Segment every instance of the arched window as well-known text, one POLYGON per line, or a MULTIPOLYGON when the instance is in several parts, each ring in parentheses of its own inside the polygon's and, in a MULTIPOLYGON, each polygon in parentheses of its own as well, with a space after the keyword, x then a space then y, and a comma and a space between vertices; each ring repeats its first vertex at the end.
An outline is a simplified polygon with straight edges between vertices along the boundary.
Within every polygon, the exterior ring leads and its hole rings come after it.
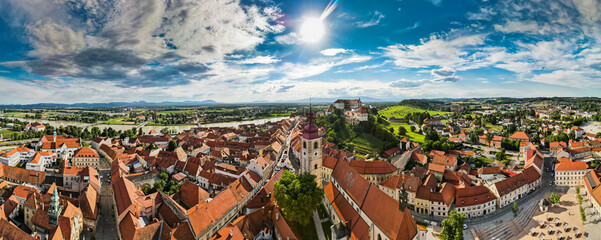
POLYGON ((314 147, 312 148, 317 149, 318 147, 318 143, 316 142, 314 142, 314 147))
POLYGON ((307 148, 306 142, 303 142, 303 148, 307 149, 305 148, 307 148))

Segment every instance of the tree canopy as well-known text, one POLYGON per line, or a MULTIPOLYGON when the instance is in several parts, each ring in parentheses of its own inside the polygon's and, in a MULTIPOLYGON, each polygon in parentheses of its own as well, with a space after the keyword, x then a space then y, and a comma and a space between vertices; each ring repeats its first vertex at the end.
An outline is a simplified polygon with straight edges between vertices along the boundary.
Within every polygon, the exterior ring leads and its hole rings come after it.
POLYGON ((174 140, 170 140, 166 149, 166 151, 171 151, 171 152, 175 150, 178 146, 176 142, 174 140))
POLYGON ((554 204, 557 204, 559 201, 559 197, 553 192, 551 195, 549 200, 554 204))
POLYGON ((283 174, 280 180, 275 183, 274 190, 274 197, 286 218, 288 220, 296 222, 302 225, 307 225, 312 217, 313 211, 317 209, 322 199, 323 195, 322 191, 318 188, 315 179, 316 177, 307 173, 299 175, 296 175, 290 171, 286 170, 283 174))
POLYGON ((442 221, 442 225, 441 236, 443 240, 463 240, 463 229, 465 214, 463 213, 459 213, 455 210, 450 212, 449 217, 442 221))

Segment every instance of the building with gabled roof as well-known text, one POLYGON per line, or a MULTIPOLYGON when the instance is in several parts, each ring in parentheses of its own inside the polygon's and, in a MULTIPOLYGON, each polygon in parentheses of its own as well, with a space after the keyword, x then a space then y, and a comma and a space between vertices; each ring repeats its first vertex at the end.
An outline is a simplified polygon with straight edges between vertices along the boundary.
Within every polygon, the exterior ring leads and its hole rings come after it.
POLYGON ((401 173, 400 175, 396 175, 389 178, 379 183, 378 187, 387 194, 394 199, 398 201, 399 199, 399 195, 402 191, 402 187, 407 194, 407 198, 409 205, 409 209, 414 209, 415 202, 415 198, 418 187, 422 185, 421 177, 416 176, 412 173, 405 174, 401 173))
POLYGON ((496 208, 496 201, 497 197, 485 186, 469 186, 464 188, 458 188, 456 192, 455 208, 458 213, 462 213, 466 214, 466 217, 476 217, 485 215, 493 212, 496 208))
POLYGON ((97 168, 100 162, 100 156, 97 151, 91 148, 87 147, 83 147, 75 151, 71 161, 73 166, 80 167, 84 167, 88 166, 97 168))
POLYGON ((55 131, 54 135, 46 135, 41 138, 36 147, 39 151, 45 151, 55 153, 59 158, 66 159, 70 159, 74 152, 78 149, 82 147, 81 140, 80 138, 72 138, 65 135, 57 135, 55 131))
POLYGON ((345 236, 336 235, 341 231, 333 231, 333 238, 348 237, 352 239, 413 239, 417 234, 417 226, 408 209, 400 210, 399 203, 376 186, 365 179, 355 170, 343 161, 338 161, 332 173, 332 181, 325 186, 324 191, 325 196, 324 203, 334 225, 344 225, 347 231, 341 232, 349 234, 345 236))
POLYGON ((532 136, 531 135, 524 132, 517 132, 513 134, 508 138, 511 140, 518 140, 522 142, 530 142, 532 138, 532 136))
POLYGON ((555 186, 569 186, 578 187, 584 185, 584 176, 587 172, 588 164, 585 162, 574 162, 570 160, 561 162, 555 165, 555 186))
POLYGON ((528 183, 526 179, 522 173, 515 175, 510 177, 493 183, 487 183, 486 185, 497 198, 497 206, 500 208, 512 203, 516 201, 527 193, 528 189, 528 183))
POLYGON ((11 150, 6 152, 0 153, 0 163, 7 166, 15 166, 20 163, 22 162, 26 162, 33 157, 35 153, 34 150, 27 148, 24 144, 23 146, 15 148, 11 150))
POLYGON ((601 175, 596 171, 590 168, 584 176, 584 182, 586 193, 583 200, 587 200, 592 206, 595 211, 594 212, 598 217, 601 212, 601 179, 600 181, 601 175))

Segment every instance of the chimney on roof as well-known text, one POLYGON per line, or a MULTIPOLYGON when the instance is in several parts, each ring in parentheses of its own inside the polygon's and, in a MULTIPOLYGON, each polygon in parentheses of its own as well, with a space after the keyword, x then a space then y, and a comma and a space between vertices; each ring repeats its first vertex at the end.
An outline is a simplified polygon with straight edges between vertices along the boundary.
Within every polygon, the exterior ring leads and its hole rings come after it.
POLYGON ((276 213, 276 221, 279 220, 279 213, 276 213))
POLYGON ((233 237, 233 232, 231 229, 229 232, 229 236, 232 237, 233 237))

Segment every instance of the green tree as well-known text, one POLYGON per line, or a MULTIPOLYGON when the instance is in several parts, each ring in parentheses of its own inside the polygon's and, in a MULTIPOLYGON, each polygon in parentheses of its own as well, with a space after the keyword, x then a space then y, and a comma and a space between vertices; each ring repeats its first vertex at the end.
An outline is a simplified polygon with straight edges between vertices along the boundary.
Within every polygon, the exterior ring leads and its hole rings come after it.
POLYGON ((513 207, 512 205, 512 210, 514 214, 514 216, 517 216, 517 214, 519 210, 517 203, 518 202, 514 202, 513 207))
POLYGON ((287 219, 301 224, 302 225, 307 225, 312 217, 313 211, 317 209, 322 199, 323 195, 322 191, 318 188, 315 179, 316 177, 307 173, 299 175, 296 175, 290 171, 286 170, 283 174, 280 180, 275 183, 274 190, 274 197, 287 219))
POLYGON ((406 135, 407 131, 405 127, 401 126, 399 128, 399 135, 401 136, 406 135))
POLYGON ((167 173, 163 172, 164 173, 160 173, 159 176, 163 181, 167 181, 167 180, 169 176, 167 173))
POLYGON ((158 190, 162 190, 163 189, 165 185, 165 181, 161 180, 160 181, 156 181, 154 184, 154 188, 158 190))
POLYGON ((500 149, 502 150, 500 151, 495 154, 495 158, 497 161, 501 161, 505 160, 506 154, 505 156, 505 151, 504 149, 500 149))
POLYGON ((442 221, 442 225, 441 236, 443 240, 463 240, 463 229, 465 214, 463 213, 458 213, 454 210, 450 212, 449 217, 442 221))
POLYGON ((416 132, 416 127, 412 125, 410 128, 411 132, 416 132))
POLYGON ((177 144, 174 140, 170 140, 166 149, 166 151, 171 151, 171 152, 175 150, 178 147, 177 144))
POLYGON ((550 197, 550 199, 551 203, 556 204, 559 202, 559 197, 553 192, 550 197))

